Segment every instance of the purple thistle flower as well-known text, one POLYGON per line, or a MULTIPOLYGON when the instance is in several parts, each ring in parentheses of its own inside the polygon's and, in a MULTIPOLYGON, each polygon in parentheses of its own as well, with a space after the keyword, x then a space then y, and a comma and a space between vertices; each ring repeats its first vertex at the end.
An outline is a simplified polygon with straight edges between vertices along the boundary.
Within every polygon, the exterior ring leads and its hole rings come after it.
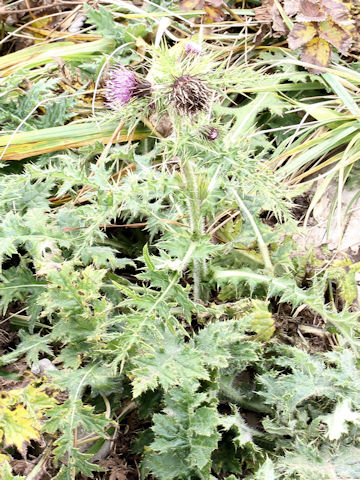
POLYGON ((134 72, 121 65, 117 65, 110 70, 110 78, 106 84, 106 92, 105 94, 108 106, 113 109, 120 109, 134 97, 140 98, 151 95, 151 84, 147 81, 138 79, 134 72))
POLYGON ((188 55, 192 54, 193 55, 198 55, 202 52, 202 48, 201 45, 195 42, 190 41, 186 43, 185 48, 185 53, 188 55))

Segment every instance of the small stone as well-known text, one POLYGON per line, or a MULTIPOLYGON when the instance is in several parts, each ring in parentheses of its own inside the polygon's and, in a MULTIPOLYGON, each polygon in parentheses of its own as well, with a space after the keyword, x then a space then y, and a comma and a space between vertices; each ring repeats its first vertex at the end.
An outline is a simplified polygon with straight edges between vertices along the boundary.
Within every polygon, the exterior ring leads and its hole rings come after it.
POLYGON ((31 371, 33 374, 41 376, 42 375, 46 375, 47 370, 48 371, 52 371, 57 370, 56 366, 52 364, 52 363, 49 359, 46 358, 39 360, 38 364, 33 364, 31 368, 31 371))

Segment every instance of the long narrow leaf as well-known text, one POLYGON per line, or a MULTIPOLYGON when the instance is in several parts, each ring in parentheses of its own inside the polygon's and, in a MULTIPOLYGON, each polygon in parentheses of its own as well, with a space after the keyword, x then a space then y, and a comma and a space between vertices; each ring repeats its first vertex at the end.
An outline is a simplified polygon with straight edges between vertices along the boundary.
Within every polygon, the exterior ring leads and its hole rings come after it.
MULTIPOLYGON (((0 154, 3 160, 19 160, 49 152, 91 144, 96 141, 100 141, 105 143, 109 141, 118 125, 118 123, 114 121, 101 125, 95 122, 88 123, 70 124, 62 126, 24 132, 20 132, 13 136, 9 135, 0 136, 0 154)), ((135 131, 130 134, 125 129, 120 131, 119 135, 114 138, 114 142, 124 142, 130 139, 137 140, 149 137, 150 131, 144 127, 138 127, 135 131)))
POLYGON ((79 59, 86 57, 96 52, 110 52, 115 48, 115 43, 112 39, 104 38, 103 39, 91 42, 86 42, 79 44, 69 41, 46 44, 35 45, 4 56, 0 60, 0 70, 1 76, 7 76, 19 69, 19 68, 39 66, 49 62, 55 62, 54 58, 59 57, 64 59, 68 59, 72 58, 79 59))

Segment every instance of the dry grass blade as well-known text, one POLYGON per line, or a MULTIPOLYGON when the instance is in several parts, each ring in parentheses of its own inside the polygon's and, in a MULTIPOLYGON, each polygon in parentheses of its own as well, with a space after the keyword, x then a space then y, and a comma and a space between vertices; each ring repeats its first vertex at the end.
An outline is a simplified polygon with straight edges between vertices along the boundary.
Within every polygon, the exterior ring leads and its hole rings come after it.
MULTIPOLYGON (((0 154, 3 160, 19 160, 41 154, 56 151, 82 146, 94 143, 98 141, 106 143, 112 138, 114 130, 118 127, 117 122, 113 121, 107 123, 102 126, 95 122, 76 124, 69 124, 65 126, 49 128, 38 130, 18 133, 15 135, 8 135, 0 136, 0 154)), ((120 142, 125 142, 131 140, 139 140, 148 137, 150 132, 144 127, 138 127, 136 130, 130 133, 126 129, 121 130, 117 136, 113 138, 113 143, 120 142)))
POLYGON ((86 56, 95 52, 110 52, 114 47, 114 41, 105 37, 104 39, 78 44, 69 41, 47 44, 35 45, 4 56, 0 60, 0 76, 7 76, 19 70, 19 68, 29 68, 45 64, 49 62, 54 62, 54 57, 59 57, 65 59, 75 59, 80 58, 85 55, 86 56))

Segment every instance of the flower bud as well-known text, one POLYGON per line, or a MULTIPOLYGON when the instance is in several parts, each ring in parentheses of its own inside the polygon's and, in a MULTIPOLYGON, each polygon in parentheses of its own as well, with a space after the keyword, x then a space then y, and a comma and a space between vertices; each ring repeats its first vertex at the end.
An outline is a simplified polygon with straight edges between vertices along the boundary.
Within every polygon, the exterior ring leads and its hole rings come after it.
POLYGON ((207 140, 212 141, 216 140, 219 136, 219 130, 214 127, 210 126, 206 126, 201 132, 202 134, 207 140))
POLYGON ((195 42, 190 41, 186 43, 185 48, 185 53, 188 55, 197 55, 201 54, 202 50, 202 49, 201 45, 195 42))

